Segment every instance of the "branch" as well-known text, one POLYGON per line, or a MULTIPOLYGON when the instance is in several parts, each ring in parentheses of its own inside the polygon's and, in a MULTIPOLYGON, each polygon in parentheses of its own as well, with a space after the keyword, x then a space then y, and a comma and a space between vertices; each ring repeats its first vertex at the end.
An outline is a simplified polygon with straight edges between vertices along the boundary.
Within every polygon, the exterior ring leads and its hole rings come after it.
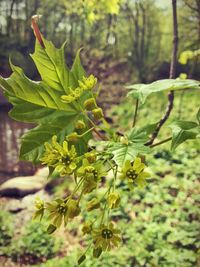
MULTIPOLYGON (((175 78, 176 72, 176 67, 177 59, 176 61, 177 56, 178 42, 178 28, 177 17, 176 0, 172 0, 173 19, 173 45, 171 61, 170 67, 170 71, 169 78, 171 79, 175 78)), ((164 115, 159 122, 156 129, 155 130, 152 135, 150 140, 145 144, 147 145, 152 145, 155 139, 158 135, 160 130, 163 125, 167 120, 168 119, 173 108, 174 96, 174 92, 172 91, 170 91, 168 95, 168 105, 166 111, 164 115)))
POLYGON ((150 145, 150 149, 151 148, 158 146, 171 140, 172 140, 172 137, 170 137, 166 139, 154 144, 150 145))
POLYGON ((199 12, 198 8, 193 7, 191 4, 186 1, 184 1, 185 5, 191 9, 192 10, 196 12, 199 12))
POLYGON ((136 122, 137 118, 137 114, 139 105, 139 101, 137 98, 135 106, 135 110, 133 120, 132 127, 135 127, 136 122))

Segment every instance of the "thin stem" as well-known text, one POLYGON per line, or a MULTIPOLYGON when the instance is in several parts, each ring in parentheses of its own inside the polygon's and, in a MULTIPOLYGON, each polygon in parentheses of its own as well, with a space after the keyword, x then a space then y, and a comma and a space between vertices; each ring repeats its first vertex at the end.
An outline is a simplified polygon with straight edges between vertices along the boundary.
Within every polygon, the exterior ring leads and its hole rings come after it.
POLYGON ((82 111, 83 113, 87 120, 88 118, 89 121, 92 125, 94 127, 93 130, 102 140, 106 140, 106 138, 98 132, 95 128, 96 127, 97 127, 95 124, 89 117, 83 109, 82 111))
POLYGON ((78 183, 71 195, 70 197, 72 198, 79 189, 82 184, 84 180, 84 176, 83 178, 82 176, 78 183))
POLYGON ((102 225, 104 218, 106 210, 107 205, 107 201, 104 206, 104 207, 101 219, 100 224, 101 225, 102 225))
POLYGON ((101 139, 105 141, 107 139, 102 135, 94 128, 93 130, 101 139))
POLYGON ((84 252, 83 255, 85 255, 91 247, 93 243, 93 240, 87 247, 84 252))
POLYGON ((114 184, 113 189, 115 192, 116 184, 117 174, 118 170, 118 166, 117 165, 114 173, 114 184))
POLYGON ((135 110, 133 120, 132 127, 135 127, 136 122, 137 118, 138 109, 139 105, 139 101, 137 98, 135 106, 135 110))
POLYGON ((78 204, 79 204, 84 192, 83 190, 82 190, 80 195, 78 199, 78 204))
POLYGON ((82 137, 91 131, 95 130, 94 129, 94 127, 91 128, 87 130, 87 131, 80 135, 78 136, 81 137, 82 137))
MULTIPOLYGON (((176 74, 176 66, 177 62, 176 57, 177 59, 178 41, 178 31, 177 14, 177 10, 176 5, 177 1, 176 0, 172 0, 173 21, 173 44, 171 62, 170 67, 170 71, 169 78, 171 79, 175 78, 176 74)), ((155 139, 158 135, 161 128, 165 122, 166 122, 170 115, 173 108, 174 98, 174 92, 172 91, 170 91, 168 95, 168 105, 165 113, 159 122, 156 129, 155 130, 152 135, 150 140, 145 144, 148 145, 152 145, 155 139)))
POLYGON ((158 146, 171 140, 172 140, 172 137, 170 137, 166 139, 154 144, 150 145, 150 149, 151 148, 158 146))

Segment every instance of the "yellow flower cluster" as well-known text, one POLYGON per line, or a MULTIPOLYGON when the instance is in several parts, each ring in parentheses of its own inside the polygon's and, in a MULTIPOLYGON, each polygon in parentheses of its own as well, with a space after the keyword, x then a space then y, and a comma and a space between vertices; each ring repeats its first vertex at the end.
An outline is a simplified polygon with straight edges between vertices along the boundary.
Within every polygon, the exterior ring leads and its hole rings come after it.
POLYGON ((179 60, 180 63, 184 65, 187 64, 188 60, 190 60, 196 57, 200 56, 200 49, 194 51, 188 50, 187 50, 181 53, 179 60))
POLYGON ((73 173, 73 172, 77 167, 77 159, 76 157, 77 155, 75 147, 74 148, 73 144, 69 150, 68 142, 66 141, 65 140, 61 146, 57 141, 57 136, 53 136, 52 139, 52 143, 50 144, 46 142, 45 145, 45 152, 42 158, 41 159, 42 164, 44 164, 55 169, 62 176, 73 173))
POLYGON ((83 93, 84 91, 91 90, 93 89, 97 82, 97 78, 93 75, 90 75, 88 78, 84 77, 83 77, 82 81, 78 80, 78 82, 79 86, 75 89, 74 90, 70 89, 70 94, 61 96, 62 101, 66 103, 71 103, 79 99, 83 93))

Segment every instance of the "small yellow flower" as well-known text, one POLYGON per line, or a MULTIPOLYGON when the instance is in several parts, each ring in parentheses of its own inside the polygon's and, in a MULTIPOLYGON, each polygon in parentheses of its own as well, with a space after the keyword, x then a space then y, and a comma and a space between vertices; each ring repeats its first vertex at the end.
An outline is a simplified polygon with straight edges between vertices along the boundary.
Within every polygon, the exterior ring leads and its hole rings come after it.
POLYGON ((46 143, 45 144, 45 152, 43 156, 40 160, 42 161, 42 164, 46 164, 48 166, 52 167, 57 171, 59 172, 61 176, 63 176, 67 174, 72 174, 77 167, 77 161, 76 157, 77 155, 75 147, 72 145, 70 149, 69 149, 67 140, 66 142, 65 140, 61 146, 57 141, 57 137, 53 135, 52 140, 52 144, 46 143))
POLYGON ((141 158, 139 157, 138 157, 134 160, 133 164, 131 161, 127 160, 125 163, 125 165, 122 170, 122 175, 119 177, 122 179, 127 179, 130 187, 133 188, 136 186, 143 187, 146 183, 146 178, 150 177, 150 175, 149 173, 144 171, 144 170, 146 167, 146 165, 145 164, 141 162, 141 158))
POLYGON ((84 194, 89 193, 94 190, 97 186, 98 182, 100 181, 102 177, 106 176, 107 172, 104 169, 104 167, 101 161, 97 162, 91 164, 87 159, 83 159, 82 166, 78 169, 77 174, 79 177, 83 177, 84 179, 83 186, 83 190, 84 194))
POLYGON ((44 214, 45 207, 44 206, 44 202, 40 197, 36 197, 35 200, 35 208, 36 210, 33 216, 33 219, 39 218, 39 220, 41 220, 44 214))
POLYGON ((77 200, 71 199, 72 198, 68 199, 67 204, 68 209, 67 214, 68 212, 68 217, 71 219, 79 215, 80 213, 80 208, 79 208, 77 200))
POLYGON ((95 120, 99 120, 99 119, 103 118, 104 114, 103 116, 103 112, 101 108, 95 108, 97 109, 93 109, 92 112, 93 115, 95 120))
POLYGON ((70 198, 66 200, 58 199, 54 200, 53 202, 47 203, 47 210, 49 211, 49 215, 48 219, 52 220, 53 225, 58 228, 62 223, 63 221, 65 225, 67 225, 68 219, 71 219, 80 214, 80 209, 77 201, 70 198))
POLYGON ((86 127, 86 126, 84 122, 85 121, 79 120, 78 120, 75 125, 75 129, 80 130, 81 129, 85 129, 86 127))
POLYGON ((92 200, 87 203, 87 211, 91 211, 95 209, 98 209, 100 207, 100 203, 98 199, 97 198, 93 198, 92 200))
POLYGON ((76 100, 75 96, 74 96, 70 94, 69 95, 65 95, 61 96, 61 100, 66 103, 71 103, 75 101, 76 100))
POLYGON ((95 151, 92 151, 85 153, 85 155, 84 155, 86 159, 87 159, 89 163, 94 163, 95 162, 97 157, 97 153, 95 151))
POLYGON ((79 87, 83 90, 89 90, 93 89, 93 88, 96 84, 97 83, 97 79, 94 75, 90 75, 88 78, 84 77, 83 78, 81 82, 79 79, 78 84, 79 82, 79 87))
POLYGON ((121 241, 121 239, 119 235, 120 234, 120 230, 114 228, 114 227, 113 223, 109 223, 109 225, 102 225, 98 228, 93 230, 92 234, 95 248, 100 248, 104 251, 109 250, 114 247, 117 247, 119 242, 121 241))
POLYGON ((67 136, 66 139, 67 141, 72 142, 77 142, 80 136, 75 132, 73 132, 67 136))
POLYGON ((116 192, 113 192, 109 194, 107 199, 108 205, 109 208, 112 209, 117 208, 119 205, 120 201, 120 197, 119 193, 115 191, 116 192))
POLYGON ((85 100, 84 104, 83 104, 85 109, 89 111, 91 111, 97 107, 96 102, 94 98, 90 98, 86 100, 85 100))

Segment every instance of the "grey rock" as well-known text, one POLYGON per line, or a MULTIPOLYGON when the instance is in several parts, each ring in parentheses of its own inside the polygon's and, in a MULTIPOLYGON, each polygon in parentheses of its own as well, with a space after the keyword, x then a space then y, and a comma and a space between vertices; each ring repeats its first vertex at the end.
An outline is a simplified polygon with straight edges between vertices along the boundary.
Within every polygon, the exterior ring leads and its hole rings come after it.
POLYGON ((25 196, 29 194, 33 194, 44 188, 46 184, 47 180, 47 179, 41 176, 27 176, 25 177, 17 177, 10 179, 2 184, 0 187, 0 194, 1 196, 18 197, 20 198, 25 196))
POLYGON ((38 169, 35 174, 35 176, 39 176, 45 178, 47 178, 49 174, 49 170, 48 167, 45 167, 38 169))

